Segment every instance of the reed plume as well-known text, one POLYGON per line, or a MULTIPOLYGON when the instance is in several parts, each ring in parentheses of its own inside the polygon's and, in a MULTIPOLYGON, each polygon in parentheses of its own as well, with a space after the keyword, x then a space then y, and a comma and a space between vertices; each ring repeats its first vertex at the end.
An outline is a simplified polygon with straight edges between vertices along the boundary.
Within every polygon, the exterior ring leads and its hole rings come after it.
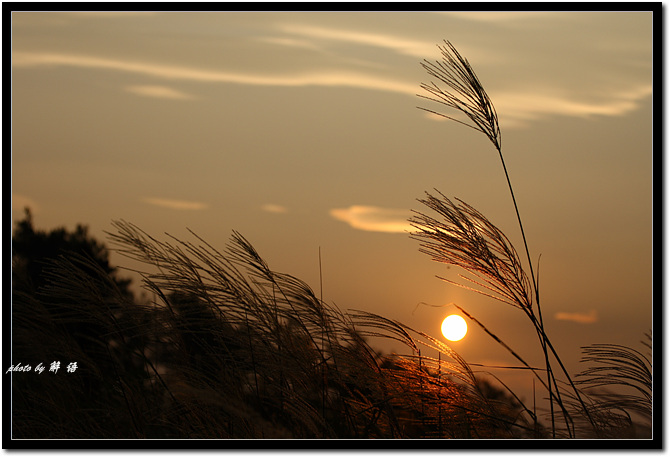
POLYGON ((432 62, 425 60, 421 64, 430 76, 435 77, 448 87, 444 89, 433 82, 429 84, 422 83, 421 87, 432 95, 432 97, 420 95, 419 96, 463 113, 470 120, 460 120, 440 112, 424 108, 419 108, 426 111, 457 122, 484 133, 499 151, 501 147, 501 135, 496 111, 487 93, 467 59, 462 56, 450 42, 445 41, 443 46, 438 46, 442 54, 443 60, 432 62))

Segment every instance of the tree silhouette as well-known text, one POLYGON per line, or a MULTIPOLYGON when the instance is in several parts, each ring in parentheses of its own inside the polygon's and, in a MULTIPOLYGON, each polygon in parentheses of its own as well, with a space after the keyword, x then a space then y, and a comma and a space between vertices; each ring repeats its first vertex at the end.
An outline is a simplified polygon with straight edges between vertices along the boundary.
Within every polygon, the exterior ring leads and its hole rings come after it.
POLYGON ((37 292, 46 285, 45 269, 50 262, 64 255, 77 254, 93 260, 106 274, 114 277, 114 281, 125 295, 132 296, 129 288, 130 280, 116 278, 117 269, 110 265, 107 248, 89 235, 87 226, 78 224, 73 232, 69 232, 63 227, 47 231, 35 229, 30 209, 25 207, 25 218, 17 223, 12 239, 12 274, 14 291, 37 292))
POLYGON ((25 218, 18 222, 12 241, 12 364, 36 366, 41 363, 48 368, 52 362, 61 362, 59 372, 18 376, 12 373, 13 405, 13 437, 48 437, 133 436, 138 436, 139 425, 128 405, 127 394, 146 379, 144 354, 148 316, 135 302, 127 279, 119 279, 109 261, 106 247, 89 235, 86 226, 78 225, 74 231, 59 228, 49 231, 35 230, 30 210, 26 209, 25 218), (71 373, 65 370, 70 363, 77 363, 77 369, 71 373))

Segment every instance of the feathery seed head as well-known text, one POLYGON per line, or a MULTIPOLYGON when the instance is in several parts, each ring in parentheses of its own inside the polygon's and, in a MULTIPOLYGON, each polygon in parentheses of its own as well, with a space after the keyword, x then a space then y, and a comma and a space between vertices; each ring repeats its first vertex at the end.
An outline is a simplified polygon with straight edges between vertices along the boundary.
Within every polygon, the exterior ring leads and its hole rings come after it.
POLYGON ((496 111, 491 101, 467 59, 461 56, 456 49, 449 41, 445 41, 445 46, 438 45, 443 57, 442 61, 430 62, 426 60, 421 64, 428 73, 446 85, 441 87, 434 82, 427 84, 421 84, 421 87, 433 96, 418 96, 438 103, 461 112, 468 117, 469 121, 462 121, 450 116, 425 108, 419 108, 426 111, 457 122, 484 133, 499 151, 501 147, 501 135, 496 111))

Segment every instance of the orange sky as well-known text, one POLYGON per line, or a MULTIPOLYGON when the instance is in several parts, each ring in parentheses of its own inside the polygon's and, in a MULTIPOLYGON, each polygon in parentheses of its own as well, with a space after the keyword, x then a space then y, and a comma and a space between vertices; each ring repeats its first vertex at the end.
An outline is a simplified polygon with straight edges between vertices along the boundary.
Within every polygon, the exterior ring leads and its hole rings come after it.
MULTIPOLYGON (((435 187, 448 196, 461 198, 487 215, 519 246, 518 227, 497 154, 484 136, 454 123, 439 121, 415 107, 430 105, 416 96, 428 78, 419 62, 440 58, 436 45, 448 38, 471 63, 499 111, 503 149, 534 260, 541 254, 541 290, 549 335, 571 364, 578 359, 580 346, 602 342, 636 346, 652 325, 652 16, 650 12, 455 12, 51 13, 12 14, 12 185, 14 221, 28 204, 40 229, 84 223, 102 240, 115 219, 124 219, 159 237, 164 232, 186 239, 188 227, 216 246, 224 246, 233 228, 246 236, 274 269, 296 275, 318 290, 321 248, 324 298, 344 309, 362 309, 383 314, 436 336, 452 301, 467 309, 514 347, 528 348, 531 361, 538 356, 532 329, 517 311, 439 281, 435 274, 456 278, 457 271, 432 262, 405 233, 410 210, 423 210, 416 200, 435 187)), ((452 345, 470 362, 496 364, 506 356, 481 330, 471 328, 465 339, 452 345)))

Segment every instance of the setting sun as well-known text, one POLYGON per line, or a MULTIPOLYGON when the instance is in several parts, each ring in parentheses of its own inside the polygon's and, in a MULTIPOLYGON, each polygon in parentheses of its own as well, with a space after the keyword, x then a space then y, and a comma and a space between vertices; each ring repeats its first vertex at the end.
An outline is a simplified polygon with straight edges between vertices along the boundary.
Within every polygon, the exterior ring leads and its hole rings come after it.
POLYGON ((467 324, 461 316, 457 315, 451 315, 444 319, 441 328, 444 337, 451 341, 459 341, 466 335, 467 331, 467 324))

